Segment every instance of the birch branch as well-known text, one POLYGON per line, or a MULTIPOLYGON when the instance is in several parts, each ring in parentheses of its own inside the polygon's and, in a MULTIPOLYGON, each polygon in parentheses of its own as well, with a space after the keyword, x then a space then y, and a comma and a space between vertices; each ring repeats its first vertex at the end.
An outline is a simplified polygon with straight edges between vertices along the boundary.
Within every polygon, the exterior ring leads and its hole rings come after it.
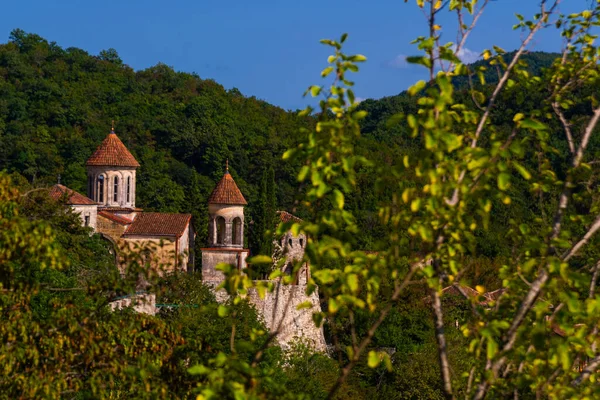
POLYGON ((434 313, 435 331, 436 339, 438 346, 438 353, 442 379, 445 393, 447 398, 454 398, 452 391, 450 370, 447 353, 447 345, 444 331, 443 314, 439 292, 436 290, 432 290, 433 301, 432 306, 434 313))
POLYGON ((586 233, 583 238, 578 241, 566 254, 562 257, 563 261, 567 261, 573 257, 580 249, 588 243, 591 238, 600 228, 600 216, 598 216, 590 228, 586 233))
POLYGON ((560 121, 563 126, 569 147, 570 152, 575 155, 575 147, 572 134, 569 123, 560 109, 560 107, 557 102, 552 102, 552 107, 555 113, 558 117, 560 121))

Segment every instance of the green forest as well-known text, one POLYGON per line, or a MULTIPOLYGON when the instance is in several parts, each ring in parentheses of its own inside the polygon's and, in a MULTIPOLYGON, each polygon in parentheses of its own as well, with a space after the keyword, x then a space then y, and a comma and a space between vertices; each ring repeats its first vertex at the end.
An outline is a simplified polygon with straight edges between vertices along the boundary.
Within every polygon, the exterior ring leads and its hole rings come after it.
MULTIPOLYGON (((412 61, 425 67, 431 78, 393 96, 355 102, 350 77, 364 57, 342 54, 344 40, 323 42, 334 52, 321 76, 336 75, 331 87, 309 87, 309 95, 329 91, 319 110, 286 110, 194 74, 161 64, 135 72, 112 48, 94 55, 77 48, 68 48, 17 28, 0 48, 0 341, 0 398, 34 398, 375 399, 508 398, 566 398, 574 394, 568 386, 584 359, 594 363, 597 322, 600 301, 594 296, 598 270, 596 246, 580 251, 579 243, 595 245, 593 217, 597 210, 598 175, 593 166, 600 157, 600 137, 591 135, 598 117, 598 69, 584 44, 568 55, 572 68, 556 53, 494 50, 472 65, 464 65, 446 48, 421 38, 423 57, 412 61), (137 273, 147 273, 142 258, 133 257, 127 276, 119 275, 106 243, 83 226, 69 208, 50 199, 46 189, 58 182, 85 195, 87 180, 85 162, 109 131, 113 120, 116 133, 139 162, 136 205, 148 211, 192 213, 198 252, 208 239, 207 199, 228 163, 229 170, 246 199, 246 244, 254 254, 270 254, 274 210, 286 210, 306 221, 279 226, 278 234, 291 227, 312 235, 306 258, 315 267, 308 291, 319 287, 323 311, 314 316, 317 323, 323 323, 329 354, 315 353, 301 341, 286 349, 273 344, 256 310, 236 295, 252 285, 231 271, 231 300, 222 305, 201 281, 201 257, 196 257, 196 272, 156 278, 151 290, 165 307, 155 316, 108 310, 107 302, 136 291, 137 273), (436 55, 457 66, 454 72, 432 66, 436 55), (483 296, 500 288, 508 292, 503 303, 483 296), (569 136, 560 134, 568 126, 587 161, 582 162, 569 136), (454 294, 441 295, 448 286, 459 288, 454 294), (538 286, 549 285, 543 296, 538 286), (563 195, 573 200, 563 205, 563 195)), ((585 15, 569 20, 576 25, 597 17, 585 15)), ((598 390, 590 384, 582 396, 598 390)))

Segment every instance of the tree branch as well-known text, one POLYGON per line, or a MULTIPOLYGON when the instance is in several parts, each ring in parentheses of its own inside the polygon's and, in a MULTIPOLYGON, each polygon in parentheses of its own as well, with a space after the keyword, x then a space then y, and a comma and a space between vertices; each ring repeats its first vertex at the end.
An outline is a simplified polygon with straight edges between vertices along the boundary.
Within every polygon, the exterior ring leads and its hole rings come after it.
POLYGON ((592 373, 594 373, 600 366, 600 356, 596 357, 590 361, 586 367, 578 377, 571 382, 571 386, 578 386, 590 377, 592 373))
POLYGON ((566 253, 562 256, 563 261, 567 261, 571 258, 584 246, 588 243, 591 238, 600 228, 600 214, 594 222, 590 228, 586 233, 582 239, 581 239, 566 253))
POLYGON ((560 107, 557 102, 552 102, 552 107, 555 113, 558 117, 560 121, 563 126, 569 147, 570 152, 575 155, 575 147, 571 130, 570 125, 566 119, 564 115, 560 109, 560 107))
POLYGON ((442 307, 439 292, 433 288, 432 293, 433 299, 432 306, 434 313, 435 333, 438 346, 438 354, 441 371, 442 380, 445 394, 446 397, 452 399, 454 398, 452 391, 450 371, 447 353, 447 347, 444 330, 442 307))

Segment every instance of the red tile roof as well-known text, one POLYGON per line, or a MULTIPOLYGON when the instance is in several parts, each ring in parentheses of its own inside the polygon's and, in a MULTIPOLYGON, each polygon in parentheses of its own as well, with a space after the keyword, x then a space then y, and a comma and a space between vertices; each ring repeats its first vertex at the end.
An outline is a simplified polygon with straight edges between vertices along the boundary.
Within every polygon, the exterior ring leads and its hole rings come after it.
POLYGON ((64 198, 66 200, 66 204, 73 205, 96 205, 97 203, 85 196, 79 193, 60 184, 56 184, 50 188, 49 194, 54 200, 58 201, 64 198))
POLYGON ((87 160, 86 165, 89 166, 109 166, 132 167, 137 167, 141 166, 113 131, 111 132, 98 147, 91 157, 87 160))
POLYGON ((281 222, 286 223, 291 221, 294 222, 300 222, 303 220, 286 211, 277 211, 276 213, 278 216, 281 222))
POLYGON ((106 218, 114 222, 118 223, 122 225, 127 225, 132 223, 132 220, 126 218, 110 212, 106 211, 100 211, 99 210, 98 215, 106 218))
POLYGON ((248 204, 228 171, 226 171, 223 177, 216 186, 209 198, 208 203, 211 204, 244 205, 248 204))
POLYGON ((191 214, 178 214, 162 213, 144 212, 137 215, 133 222, 124 233, 124 236, 174 236, 179 237, 182 235, 189 224, 192 216, 191 214))

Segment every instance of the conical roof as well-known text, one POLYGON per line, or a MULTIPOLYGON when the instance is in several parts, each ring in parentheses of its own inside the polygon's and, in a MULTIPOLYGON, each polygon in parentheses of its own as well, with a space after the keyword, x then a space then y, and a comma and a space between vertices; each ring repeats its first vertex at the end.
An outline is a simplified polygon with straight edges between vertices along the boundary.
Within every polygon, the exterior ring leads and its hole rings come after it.
POLYGON ((241 192, 230 174, 227 168, 225 173, 221 180, 220 180, 211 194, 208 201, 209 204, 243 205, 246 205, 247 203, 241 192))
POLYGON ((91 157, 86 161, 86 166, 106 166, 129 167, 139 167, 140 165, 122 142, 112 130, 111 132, 98 147, 91 157))

